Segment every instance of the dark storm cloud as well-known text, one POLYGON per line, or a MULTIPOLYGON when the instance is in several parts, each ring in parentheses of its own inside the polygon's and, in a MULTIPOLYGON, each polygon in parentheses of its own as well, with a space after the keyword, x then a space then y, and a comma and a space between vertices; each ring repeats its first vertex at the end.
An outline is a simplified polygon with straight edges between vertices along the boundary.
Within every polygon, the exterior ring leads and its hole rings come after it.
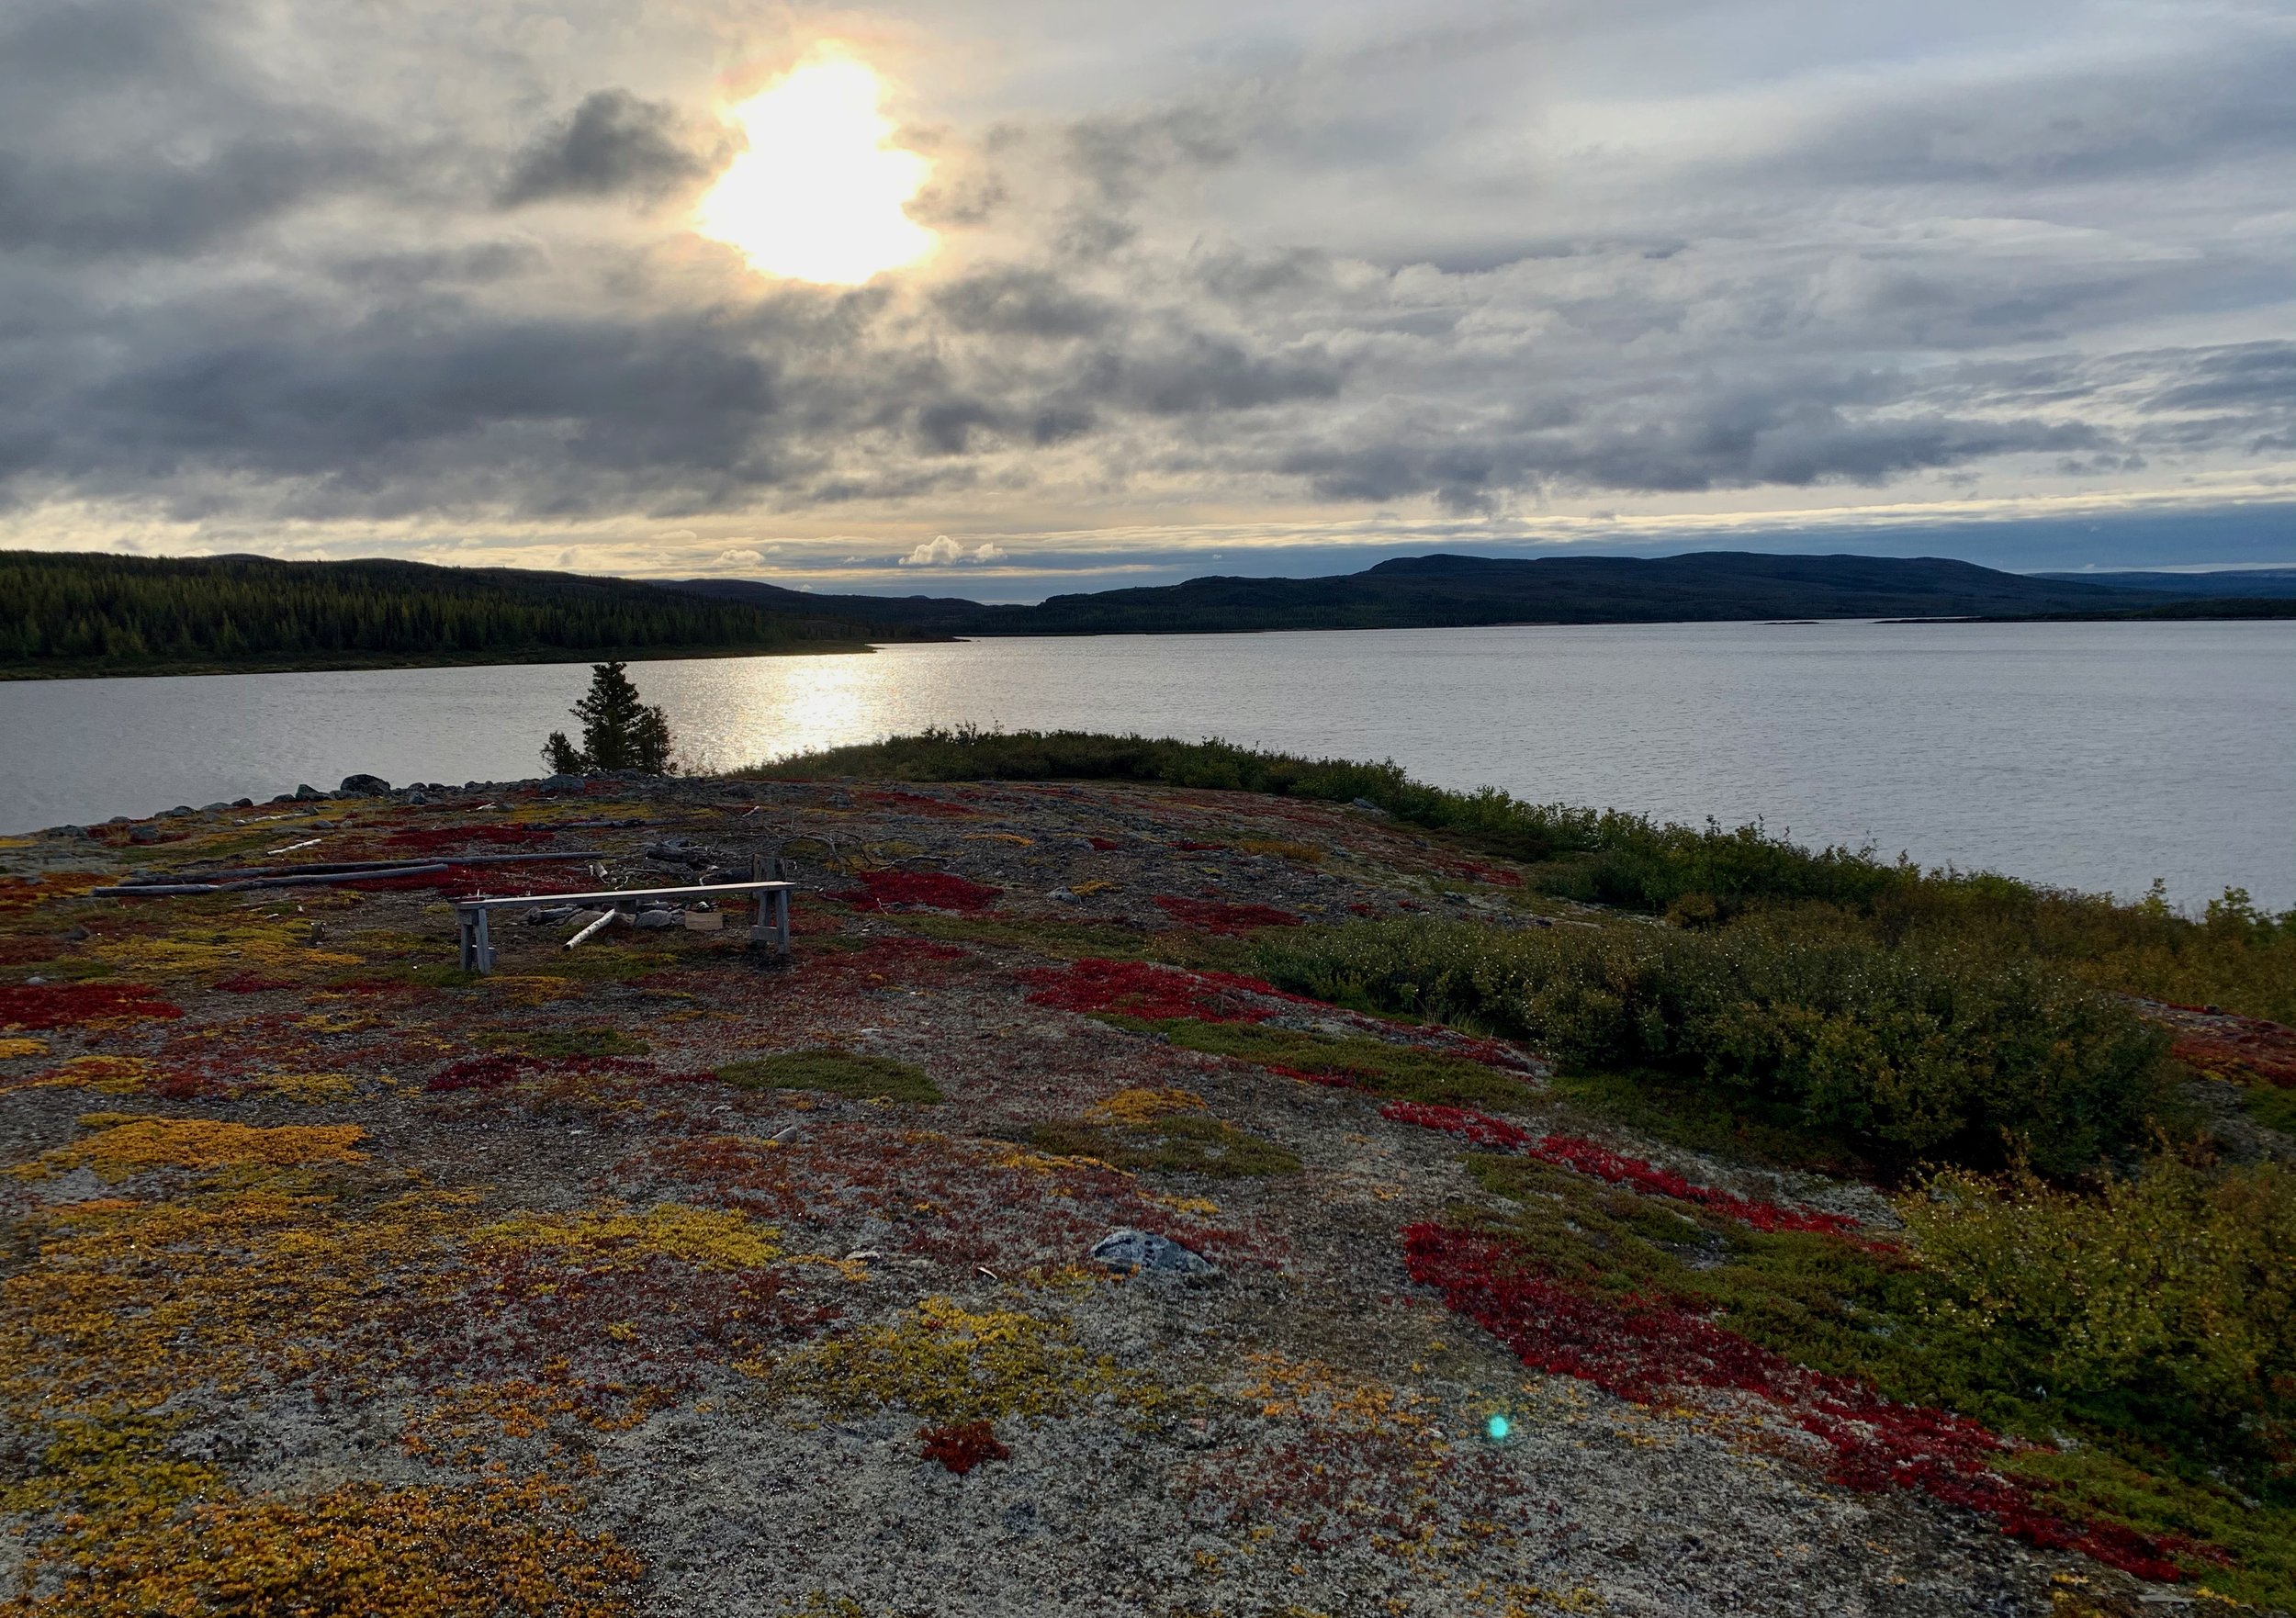
POLYGON ((505 208, 565 197, 625 197, 649 200, 709 174, 718 154, 689 146, 689 132, 674 107, 641 98, 624 89, 605 89, 589 94, 562 123, 547 130, 524 151, 497 196, 505 208))

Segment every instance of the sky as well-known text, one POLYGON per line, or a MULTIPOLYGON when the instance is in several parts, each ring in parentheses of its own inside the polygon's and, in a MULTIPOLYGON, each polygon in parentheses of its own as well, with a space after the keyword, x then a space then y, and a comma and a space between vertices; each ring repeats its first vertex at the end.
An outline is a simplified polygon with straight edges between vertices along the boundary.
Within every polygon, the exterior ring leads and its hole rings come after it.
POLYGON ((1214 573, 1334 573, 1390 555, 1748 548, 1953 556, 2021 568, 2296 564, 2296 7, 2284 0, 1168 0, 1147 7, 997 0, 832 6, 636 0, 10 0, 0 20, 0 547, 415 559, 1014 600, 1214 573), (769 96, 827 62, 873 74, 877 111, 769 96), (852 283, 798 278, 884 242, 907 259, 852 283))

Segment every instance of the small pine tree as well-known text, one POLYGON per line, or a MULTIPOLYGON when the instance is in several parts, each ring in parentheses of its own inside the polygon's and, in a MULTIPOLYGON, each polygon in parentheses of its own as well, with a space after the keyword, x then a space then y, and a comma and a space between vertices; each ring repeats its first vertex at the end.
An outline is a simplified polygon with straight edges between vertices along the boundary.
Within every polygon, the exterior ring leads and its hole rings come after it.
POLYGON ((570 711, 582 725, 582 745, 578 750, 563 732, 552 732, 542 749, 546 760, 555 773, 578 774, 626 769, 661 775, 674 772, 674 736, 663 709, 644 704, 622 661, 594 665, 590 692, 570 711))

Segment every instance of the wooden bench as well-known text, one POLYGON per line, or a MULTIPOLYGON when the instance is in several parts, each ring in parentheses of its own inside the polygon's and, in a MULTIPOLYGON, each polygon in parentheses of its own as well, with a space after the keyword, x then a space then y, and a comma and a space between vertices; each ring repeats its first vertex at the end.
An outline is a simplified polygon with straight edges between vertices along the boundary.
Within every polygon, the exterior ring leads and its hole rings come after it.
POLYGON ((502 908, 570 905, 580 907, 629 908, 642 901, 699 898, 716 899, 737 893, 755 894, 756 915, 749 933, 752 943, 772 942, 784 958, 790 951, 790 895, 794 884, 783 880, 759 880, 716 884, 456 900, 461 970, 485 974, 491 972, 495 958, 487 918, 490 911, 502 908), (771 903, 771 921, 766 920, 769 897, 771 903))

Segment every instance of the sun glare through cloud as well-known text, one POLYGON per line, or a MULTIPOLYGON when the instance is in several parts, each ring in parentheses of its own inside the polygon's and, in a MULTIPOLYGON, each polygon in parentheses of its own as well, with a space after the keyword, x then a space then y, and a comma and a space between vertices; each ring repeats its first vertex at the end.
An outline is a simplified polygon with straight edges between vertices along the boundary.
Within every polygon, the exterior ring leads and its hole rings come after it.
POLYGON ((729 112, 748 144, 699 203, 693 226, 701 235, 734 246, 760 275, 824 284, 859 286, 880 273, 917 263, 933 252, 939 237, 908 218, 903 208, 926 183, 931 166, 923 156, 888 144, 895 127, 880 111, 881 82, 865 62, 831 53, 802 64, 729 112))

